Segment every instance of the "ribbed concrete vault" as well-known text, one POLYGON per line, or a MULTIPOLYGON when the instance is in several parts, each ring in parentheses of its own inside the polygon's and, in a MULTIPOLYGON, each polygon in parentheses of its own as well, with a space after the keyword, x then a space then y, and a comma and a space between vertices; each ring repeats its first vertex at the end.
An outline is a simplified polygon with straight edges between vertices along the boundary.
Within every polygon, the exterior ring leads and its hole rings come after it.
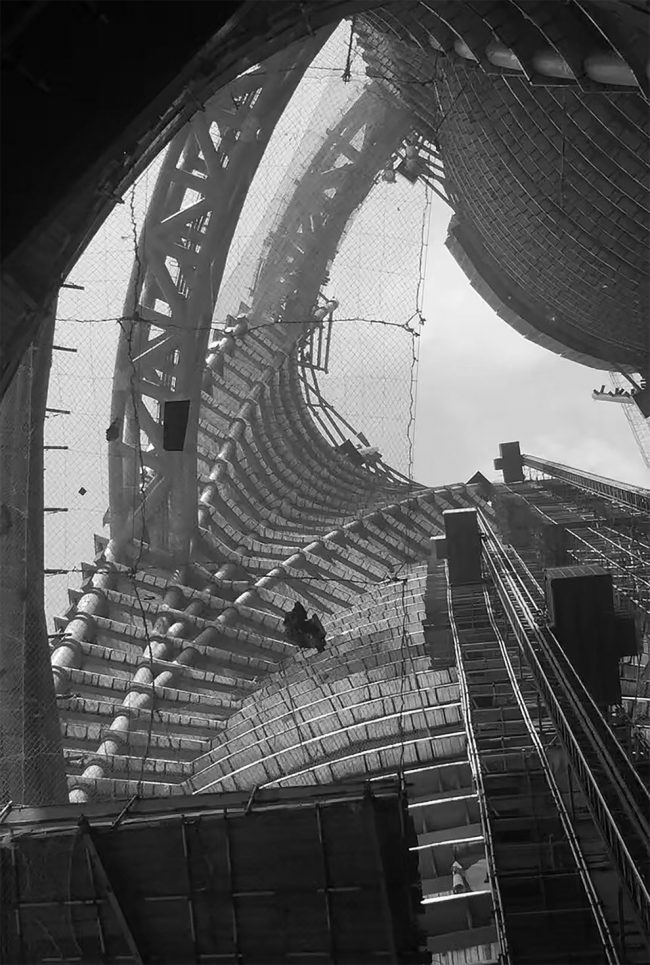
POLYGON ((433 671, 424 631, 427 570, 426 564, 404 572, 404 576, 375 587, 327 623, 332 638, 326 653, 312 658, 298 658, 272 678, 233 715, 214 750, 194 762, 188 787, 194 791, 254 788, 262 785, 328 783, 438 760, 457 760, 463 757, 465 740, 454 668, 433 671))
POLYGON ((627 83, 598 84, 606 76, 592 68, 612 54, 614 24, 608 40, 598 25, 604 6, 586 3, 546 4, 542 2, 461 4, 442 1, 364 13, 361 36, 371 76, 384 78, 417 118, 419 129, 435 148, 444 169, 444 189, 456 214, 448 245, 473 284, 502 317, 530 339, 584 364, 613 368, 623 364, 644 372, 650 360, 648 317, 648 240, 649 234, 647 68, 640 69, 647 54, 647 24, 639 11, 638 34, 630 23, 626 48, 630 64, 639 53, 636 82, 630 69, 627 83))
MULTIPOLYGON (((437 965, 476 960, 526 962, 577 961, 647 961, 647 794, 637 776, 647 761, 627 736, 625 752, 572 668, 542 610, 542 588, 530 565, 495 533, 499 488, 477 474, 474 482, 433 489, 416 485, 364 450, 330 445, 303 392, 304 344, 339 307, 321 291, 346 228, 376 181, 416 155, 416 169, 455 209, 450 246, 488 298, 522 332, 581 361, 643 370, 647 362, 644 244, 648 208, 641 191, 648 82, 636 32, 619 29, 639 21, 629 5, 570 0, 560 7, 543 1, 332 4, 359 17, 355 21, 377 80, 323 132, 319 145, 296 175, 262 247, 256 279, 238 313, 209 336, 226 257, 254 172, 301 74, 321 40, 309 22, 310 4, 300 4, 309 40, 277 55, 273 70, 248 69, 205 104, 177 136, 167 156, 135 260, 115 369, 110 444, 110 539, 100 538, 50 648, 70 802, 125 799, 117 825, 143 797, 249 791, 248 815, 259 788, 383 780, 400 772, 416 834, 428 949, 437 965), (306 652, 287 640, 282 615, 298 600, 321 617, 328 636, 324 653, 306 652), (185 447, 165 444, 165 405, 190 404, 185 447)), ((1 654, 20 686, 33 658, 34 684, 3 707, 2 752, 12 763, 7 796, 44 802, 63 774, 42 764, 58 760, 53 714, 41 713, 52 686, 43 684, 43 626, 24 634, 38 591, 40 536, 23 521, 11 538, 24 591, 11 597, 28 660, 5 648, 1 654), (15 723, 12 707, 35 709, 15 723), (26 767, 31 738, 36 766, 26 767)), ((584 513, 558 490, 551 499, 560 521, 589 525, 589 542, 573 532, 566 552, 601 563, 614 536, 630 560, 642 561, 631 490, 523 455, 516 468, 537 468, 606 503, 584 513)), ((13 509, 39 514, 43 497, 19 459, 11 480, 13 509)), ((39 414, 21 431, 40 449, 44 396, 37 383, 43 355, 19 385, 39 414)), ((531 520, 521 544, 533 544, 534 510, 549 494, 528 480, 531 520)), ((629 674, 623 691, 629 706, 640 701, 640 659, 633 693, 629 674)), ((619 575, 618 584, 640 610, 637 583, 619 575)), ((291 17, 283 4, 272 48, 291 17)), ((234 932, 239 898, 229 869, 234 932)), ((161 142, 171 121, 167 112, 156 129, 161 142)), ((330 900, 326 857, 323 893, 330 900)), ((140 162, 156 139, 139 148, 140 162)))
MULTIPOLYGON (((367 104, 377 115, 373 126, 366 107, 345 119, 333 136, 333 150, 320 149, 324 172, 343 151, 348 161, 335 177, 341 199, 305 187, 316 178, 315 162, 287 205, 282 240, 260 277, 249 320, 218 336, 210 347, 200 389, 197 438, 198 532, 191 542, 189 563, 179 560, 171 495, 180 496, 160 454, 152 481, 142 493, 139 529, 126 541, 120 490, 114 502, 113 538, 97 542, 98 555, 80 591, 71 594, 71 607, 52 652, 72 800, 142 793, 166 794, 218 784, 223 760, 235 775, 225 781, 244 788, 274 779, 321 780, 424 760, 462 761, 464 741, 450 670, 432 671, 424 639, 424 590, 431 535, 441 531, 443 510, 483 502, 475 487, 433 491, 405 481, 381 462, 368 466, 353 461, 332 447, 315 424, 301 385, 297 346, 306 329, 292 320, 309 317, 323 271, 347 222, 405 124, 385 124, 386 103, 374 95, 367 104), (285 639, 281 616, 298 599, 324 619, 330 643, 324 656, 306 656, 285 639), (263 317, 285 297, 284 264, 300 265, 298 251, 305 269, 292 317, 269 325, 263 317), (251 735, 249 750, 233 744, 247 715, 258 708, 264 742, 251 735), (278 700, 292 705, 294 690, 307 722, 304 732, 278 712, 278 700), (346 146, 360 128, 369 144, 363 153, 346 146), (302 227, 319 209, 320 230, 305 238, 302 227), (253 759, 260 747, 271 757, 268 765, 253 759)), ((120 440, 121 478, 137 456, 137 447, 120 440)), ((125 398, 117 378, 118 401, 125 398)))
MULTIPOLYGON (((283 258, 296 266, 299 250, 307 272, 292 310, 303 320, 311 311, 322 272, 348 220, 403 126, 384 125, 385 103, 376 97, 368 102, 389 141, 377 137, 365 109, 359 116, 369 144, 364 153, 352 149, 336 130, 336 153, 320 150, 326 166, 343 151, 349 156, 335 183, 356 178, 345 202, 329 198, 312 239, 283 230, 270 269, 262 270, 250 316, 211 344, 202 383, 197 433, 198 533, 191 543, 189 563, 179 565, 176 539, 168 536, 173 519, 171 502, 155 494, 168 481, 163 463, 142 496, 142 539, 123 540, 124 524, 118 519, 111 541, 98 541, 99 558, 87 568, 87 582, 73 597, 52 657, 63 724, 72 800, 134 793, 163 794, 217 784, 224 759, 235 775, 225 781, 241 787, 277 779, 318 780, 372 771, 401 761, 463 760, 464 739, 449 669, 432 672, 424 638, 424 590, 431 535, 441 531, 443 510, 484 502, 474 486, 433 491, 405 481, 380 462, 369 467, 351 460, 331 446, 316 426, 302 390, 296 344, 305 335, 305 322, 263 322, 264 314, 283 298, 283 258), (284 638, 282 615, 298 599, 324 619, 330 643, 324 656, 305 656, 284 638), (294 689, 307 721, 313 715, 323 733, 297 730, 275 706, 294 702, 294 689), (265 738, 232 750, 243 720, 258 709, 265 738), (271 757, 269 765, 253 760, 260 747, 271 757), (348 712, 340 717, 341 700, 349 700, 348 712), (343 681, 356 674, 352 690, 343 681)), ((283 219, 298 233, 316 203, 325 205, 318 191, 305 192, 300 183, 283 219)), ((351 137, 360 129, 352 114, 340 127, 351 137)), ((128 460, 129 447, 122 442, 121 461, 128 460)))
MULTIPOLYGON (((74 605, 53 655, 73 795, 130 793, 138 787, 146 793, 171 793, 191 777, 196 758, 198 789, 209 760, 231 757, 230 742, 248 713, 263 711, 261 721, 291 689, 309 717, 315 686, 324 713, 312 710, 332 730, 330 750, 319 745, 319 781, 329 770, 326 757, 349 744, 360 771, 376 769, 362 736, 376 726, 375 756, 389 737, 406 736, 405 750, 386 750, 386 764, 404 752, 407 761, 463 754, 457 702, 436 697, 437 690, 451 683, 448 671, 432 673, 423 640, 423 584, 427 568, 409 575, 408 566, 429 556, 430 535, 441 531, 443 510, 482 501, 473 487, 434 492, 396 481, 385 470, 357 467, 328 445, 314 424, 299 389, 295 358, 287 354, 286 336, 279 326, 250 333, 225 364, 222 385, 231 386, 230 375, 279 355, 285 360, 245 420, 234 414, 237 431, 219 461, 219 482, 201 488, 201 541, 192 565, 175 574, 163 551, 143 547, 138 564, 108 560, 89 567, 89 582, 73 598, 74 605), (332 644, 323 656, 304 656, 284 640, 281 614, 297 599, 321 614, 332 644), (336 710, 337 693, 354 668, 363 668, 355 688, 371 688, 373 699, 353 700, 349 715, 341 721, 336 710), (439 729, 441 744, 430 736, 439 729)), ((300 771, 295 780, 307 781, 314 741, 302 746, 307 736, 285 722, 278 727, 274 772, 247 768, 241 787, 300 771), (283 753, 302 765, 277 771, 283 753)), ((206 416, 218 409, 219 391, 203 401, 206 416)), ((340 776, 354 771, 341 764, 340 776)))
MULTIPOLYGON (((318 323, 315 311, 323 278, 345 230, 379 173, 414 132, 436 143, 430 124, 459 98, 452 78, 461 74, 475 87, 481 74, 452 44, 447 60, 435 60, 440 103, 426 114, 412 85, 373 83, 325 133, 313 156, 304 162, 265 243, 249 308, 208 344, 209 319, 236 219, 259 158, 293 86, 285 82, 288 67, 300 72, 310 58, 298 49, 279 56, 277 72, 253 71, 237 81, 235 112, 222 92, 177 137, 159 179, 124 309, 137 317, 123 330, 116 365, 112 404, 120 435, 111 448, 111 539, 97 541, 98 554, 60 627, 52 653, 72 799, 139 792, 163 795, 184 788, 247 788, 274 782, 342 779, 429 760, 461 760, 464 752, 457 701, 440 698, 438 688, 454 684, 444 666, 433 671, 424 638, 426 569, 431 537, 441 532, 443 510, 485 503, 475 486, 432 491, 407 482, 382 463, 365 465, 332 448, 315 423, 301 384, 299 345, 318 323), (325 621, 330 643, 326 654, 306 657, 284 638, 282 615, 298 599, 325 621), (190 397, 190 423, 184 452, 166 453, 154 404, 190 397), (341 696, 341 682, 360 673, 355 689, 370 696, 341 696), (266 103, 265 126, 255 112, 266 103)), ((363 42, 388 70, 403 70, 407 48, 416 35, 377 38, 389 22, 373 12, 361 27, 363 42)), ((453 155, 453 137, 473 136, 465 120, 455 116, 440 143, 446 154, 444 187, 463 219, 469 210, 453 155)), ((422 73, 426 66, 420 54, 409 59, 409 70, 422 73)), ((534 88, 537 101, 551 96, 543 82, 534 88)), ((488 82, 505 92, 506 78, 488 82)), ((537 297, 524 280, 529 305, 537 297)))

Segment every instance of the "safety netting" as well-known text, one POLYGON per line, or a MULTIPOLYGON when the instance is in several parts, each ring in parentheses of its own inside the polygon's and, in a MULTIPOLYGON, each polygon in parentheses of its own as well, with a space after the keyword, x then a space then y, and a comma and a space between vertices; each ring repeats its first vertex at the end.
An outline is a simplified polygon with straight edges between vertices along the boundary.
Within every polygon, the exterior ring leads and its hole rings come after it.
MULTIPOLYGON (((108 480, 106 431, 111 421, 111 396, 114 361, 127 286, 147 208, 162 160, 160 156, 121 200, 74 267, 59 296, 45 433, 45 600, 49 622, 67 606, 66 595, 81 583, 81 563, 96 556, 95 534, 108 535, 108 480)), ((328 372, 317 372, 321 392, 331 406, 380 449, 386 462, 407 473, 413 445, 417 342, 408 320, 419 322, 418 302, 426 233, 427 200, 424 186, 400 177, 389 183, 379 173, 368 197, 347 227, 322 293, 340 302, 332 326, 328 372)), ((354 43, 349 48, 350 26, 345 23, 338 28, 310 66, 271 137, 251 187, 232 242, 214 315, 215 329, 252 297, 269 237, 327 133, 369 83, 361 55, 354 43)))

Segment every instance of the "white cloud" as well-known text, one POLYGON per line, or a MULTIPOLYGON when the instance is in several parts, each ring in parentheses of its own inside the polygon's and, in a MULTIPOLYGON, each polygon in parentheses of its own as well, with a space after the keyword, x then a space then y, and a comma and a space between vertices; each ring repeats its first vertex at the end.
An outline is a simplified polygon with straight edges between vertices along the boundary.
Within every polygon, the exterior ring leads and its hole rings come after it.
POLYGON ((443 244, 450 212, 441 202, 434 201, 423 309, 427 321, 421 341, 418 395, 418 425, 415 467, 416 479, 433 485, 467 478, 478 469, 495 477, 492 463, 501 442, 519 439, 523 451, 636 484, 649 486, 650 477, 620 407, 596 402, 591 397, 592 389, 608 379, 605 374, 562 358, 525 339, 497 317, 473 289, 443 244))

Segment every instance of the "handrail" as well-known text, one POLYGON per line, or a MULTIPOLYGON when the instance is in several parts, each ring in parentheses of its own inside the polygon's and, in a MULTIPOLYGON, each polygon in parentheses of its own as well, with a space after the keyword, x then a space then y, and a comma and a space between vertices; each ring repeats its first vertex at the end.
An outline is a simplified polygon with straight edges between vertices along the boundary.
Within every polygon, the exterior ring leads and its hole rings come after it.
MULTIPOLYGON (((539 630, 534 617, 529 617, 532 627, 545 638, 549 646, 547 654, 567 691, 567 697, 572 698, 577 695, 576 708, 582 715, 587 717, 592 730, 588 732, 588 736, 592 736, 596 751, 605 756, 605 762, 616 771, 624 771, 628 779, 623 781, 623 787, 637 798, 632 806, 643 827, 644 836, 650 841, 650 795, 596 706, 558 641, 550 629, 539 630)), ((515 568, 513 556, 537 586, 536 582, 516 552, 512 549, 509 554, 504 551, 492 533, 497 548, 511 570, 512 574, 531 601, 532 597, 515 568)))
POLYGON ((611 733, 603 736, 610 747, 606 748, 600 733, 606 725, 553 635, 538 628, 518 584, 520 580, 512 563, 490 529, 481 520, 486 546, 485 558, 499 596, 509 618, 519 644, 526 657, 538 688, 579 777, 595 818, 608 845, 646 933, 650 932, 650 897, 645 876, 630 853, 627 842, 605 799, 573 727, 569 723, 559 698, 564 697, 583 737, 588 740, 635 834, 643 841, 648 841, 647 821, 639 799, 650 802, 650 797, 611 733), (557 678, 553 687, 543 666, 544 660, 557 678), (592 711, 590 719, 587 709, 592 711))
MULTIPOLYGON (((565 679, 561 681, 568 689, 567 694, 570 698, 578 694, 577 709, 587 717, 592 730, 588 734, 593 737, 597 752, 605 755, 607 763, 618 772, 623 771, 628 777, 623 782, 624 790, 631 791, 636 800, 632 805, 642 825, 645 837, 650 841, 650 795, 604 719, 564 651, 559 642, 550 629, 545 628, 541 632, 549 644, 548 655, 554 665, 555 672, 565 679)), ((541 593, 541 589, 528 569, 515 550, 506 553, 495 538, 492 530, 492 536, 503 558, 507 563, 514 577, 532 602, 532 596, 515 567, 515 561, 526 573, 530 581, 534 584, 533 588, 541 593)), ((537 623, 533 616, 532 623, 537 628, 537 623)), ((533 609, 540 609, 533 602, 533 609)))
POLYGON ((562 464, 557 463, 528 454, 521 454, 522 465, 539 471, 549 476, 562 480, 566 480, 579 488, 622 504, 628 505, 638 510, 650 513, 650 490, 645 488, 591 473, 584 472, 562 464))
POLYGON ((498 626, 487 588, 483 587, 483 592, 487 611, 515 697, 519 709, 530 736, 532 743, 536 750, 565 834, 600 935, 608 962, 613 964, 620 961, 599 899, 588 871, 588 867, 562 796, 548 761, 544 746, 529 713, 525 699, 518 684, 506 642, 498 626))
POLYGON ((501 950, 500 965, 509 965, 511 960, 508 948, 504 912, 500 892, 493 846, 490 833, 489 816, 475 736, 471 721, 471 711, 468 688, 464 667, 460 642, 455 620, 451 586, 448 576, 448 564, 444 563, 447 573, 447 606, 454 645, 461 706, 467 738, 468 757, 476 785, 478 801, 486 848, 486 854, 493 897, 495 926, 501 950))

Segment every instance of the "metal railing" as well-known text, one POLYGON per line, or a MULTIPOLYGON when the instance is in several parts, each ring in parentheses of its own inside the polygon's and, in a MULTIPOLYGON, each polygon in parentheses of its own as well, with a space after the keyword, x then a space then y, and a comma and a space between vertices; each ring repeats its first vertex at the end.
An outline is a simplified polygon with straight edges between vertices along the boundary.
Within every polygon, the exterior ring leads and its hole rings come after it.
POLYGON ((494 910, 494 919, 497 936, 501 950, 500 965, 507 965, 510 961, 506 931, 504 910, 499 887, 494 850, 490 832, 489 814, 476 740, 471 720, 471 706, 460 641, 454 615, 451 585, 447 578, 447 606, 454 645, 462 712, 467 738, 467 749, 470 766, 476 787, 480 815, 486 846, 486 856, 492 891, 494 910))
POLYGON ((554 478, 566 480, 578 488, 595 494, 621 504, 629 506, 639 511, 650 514, 650 490, 594 474, 585 472, 528 454, 522 454, 522 465, 554 478))
POLYGON ((648 889, 650 874, 650 796, 593 702, 551 631, 536 624, 540 587, 530 585, 525 565, 502 547, 486 520, 479 515, 484 536, 485 562, 519 645, 530 667, 536 684, 579 779, 593 815, 613 857, 645 933, 650 933, 650 893, 648 889))
POLYGON ((548 760, 544 744, 530 715, 526 700, 519 686, 506 641, 499 628, 489 597, 488 590, 483 588, 487 611, 495 638, 498 644, 515 699, 527 728, 532 744, 537 753, 546 782, 559 815, 561 825, 566 837, 600 937, 608 963, 619 963, 619 957, 598 896, 589 873, 587 862, 584 856, 574 829, 572 821, 548 760))

